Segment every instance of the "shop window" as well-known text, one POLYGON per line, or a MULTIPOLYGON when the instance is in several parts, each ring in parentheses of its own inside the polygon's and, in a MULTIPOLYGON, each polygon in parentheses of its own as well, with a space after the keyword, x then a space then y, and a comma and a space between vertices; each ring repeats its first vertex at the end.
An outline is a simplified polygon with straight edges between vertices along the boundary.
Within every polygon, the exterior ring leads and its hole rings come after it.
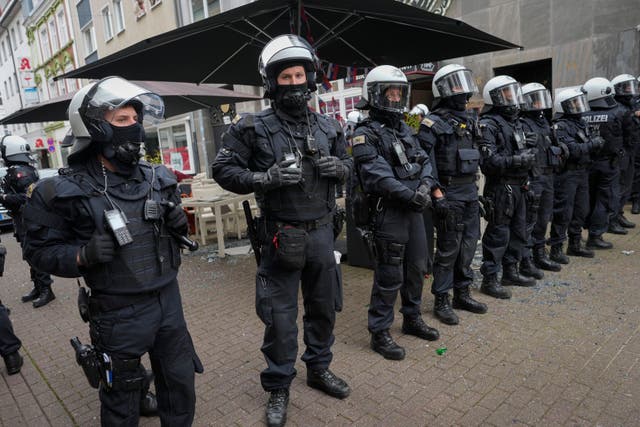
POLYGON ((158 141, 162 157, 163 163, 175 170, 191 174, 195 173, 195 163, 192 149, 191 138, 191 130, 188 122, 181 122, 170 124, 158 128, 158 141))

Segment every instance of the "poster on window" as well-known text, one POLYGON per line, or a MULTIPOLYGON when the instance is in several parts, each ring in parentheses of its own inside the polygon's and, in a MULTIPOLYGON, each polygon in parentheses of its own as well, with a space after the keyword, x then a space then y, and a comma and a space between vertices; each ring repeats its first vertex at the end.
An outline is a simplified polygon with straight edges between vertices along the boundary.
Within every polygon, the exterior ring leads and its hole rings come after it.
POLYGON ((178 148, 162 149, 163 159, 163 163, 168 166, 175 170, 182 171, 190 171, 191 169, 188 150, 187 147, 180 147, 178 148))

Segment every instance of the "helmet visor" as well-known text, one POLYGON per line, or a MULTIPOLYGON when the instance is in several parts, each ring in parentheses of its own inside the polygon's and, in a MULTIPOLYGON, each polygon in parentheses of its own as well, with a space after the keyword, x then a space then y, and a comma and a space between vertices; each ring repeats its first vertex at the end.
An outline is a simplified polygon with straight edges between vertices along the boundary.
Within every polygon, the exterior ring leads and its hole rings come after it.
POLYGON ((86 113, 87 118, 98 120, 103 120, 107 112, 129 105, 133 105, 137 112, 143 116, 138 118, 147 126, 156 124, 164 119, 164 102, 160 96, 128 81, 118 77, 111 77, 98 82, 94 88, 87 95, 89 98, 87 102, 86 113))
POLYGON ((492 101, 492 105, 499 107, 506 106, 518 106, 523 103, 522 101, 522 97, 519 83, 510 83, 510 84, 496 88, 490 91, 490 96, 492 101))
POLYGON ((545 89, 531 92, 523 94, 523 100, 522 109, 525 111, 539 111, 552 108, 552 100, 549 91, 545 89))
POLYGON ((623 96, 627 95, 634 96, 638 94, 638 88, 637 81, 633 80, 629 80, 623 82, 617 83, 614 87, 616 95, 623 96))
POLYGON ((440 78, 435 84, 440 94, 440 97, 449 97, 454 95, 466 93, 468 94, 472 94, 478 91, 478 90, 470 70, 458 70, 440 78))
POLYGON ((403 113, 408 111, 409 100, 410 96, 410 84, 396 81, 392 82, 383 82, 377 81, 369 84, 368 89, 370 103, 372 107, 383 110, 399 113, 403 113))
POLYGON ((584 94, 571 98, 561 102, 561 106, 564 113, 571 114, 579 114, 585 112, 590 111, 588 103, 584 94))

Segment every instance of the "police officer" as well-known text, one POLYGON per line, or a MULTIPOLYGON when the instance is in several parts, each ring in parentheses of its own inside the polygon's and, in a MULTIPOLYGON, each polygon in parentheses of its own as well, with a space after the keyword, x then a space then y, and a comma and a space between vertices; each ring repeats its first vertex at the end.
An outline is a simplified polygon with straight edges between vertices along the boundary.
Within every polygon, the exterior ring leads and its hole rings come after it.
POLYGON ((458 324, 459 319, 451 307, 481 314, 487 312, 487 306, 471 298, 470 286, 473 282, 473 272, 471 266, 480 234, 480 222, 478 198, 478 189, 476 184, 480 155, 474 140, 479 131, 476 112, 466 110, 466 103, 477 90, 471 71, 465 67, 457 64, 450 64, 441 68, 434 76, 432 88, 435 99, 433 111, 422 121, 418 135, 421 145, 427 153, 434 153, 434 176, 438 181, 446 197, 438 199, 435 204, 436 227, 438 236, 433 272, 434 278, 431 291, 435 296, 434 315, 445 324, 458 324), (451 304, 448 297, 453 288, 453 299, 451 304))
POLYGON ((487 216, 488 223, 482 239, 483 251, 483 262, 480 270, 483 275, 481 291, 496 298, 507 299, 511 297, 511 292, 502 285, 534 286, 536 282, 534 278, 522 275, 519 271, 518 267, 526 241, 526 199, 529 191, 527 187, 529 172, 536 162, 536 150, 526 138, 521 121, 518 116, 521 102, 519 83, 510 76, 498 76, 489 80, 483 88, 484 111, 480 118, 481 137, 480 146, 482 155, 481 168, 486 177, 483 195, 488 205, 487 216), (502 264, 503 270, 501 284, 496 280, 502 264))
POLYGON ((369 116, 356 130, 353 142, 353 154, 359 180, 374 212, 371 223, 375 263, 374 279, 368 313, 368 330, 372 334, 371 348, 387 359, 402 360, 405 356, 405 350, 394 341, 389 333, 394 317, 394 304, 399 290, 401 296, 403 320, 402 329, 404 333, 428 340, 436 340, 440 337, 437 330, 426 325, 420 314, 423 282, 427 267, 427 244, 422 212, 431 205, 431 196, 442 198, 442 192, 435 186, 430 159, 420 146, 412 130, 403 120, 408 103, 410 86, 404 73, 394 66, 382 65, 371 70, 365 78, 358 108, 369 109, 369 116))
MULTIPOLYGON (((27 198, 26 194, 29 187, 39 179, 37 170, 30 164, 34 161, 31 155, 30 145, 20 136, 9 135, 2 138, 0 145, 0 152, 7 168, 7 173, 2 182, 3 193, 0 197, 0 202, 10 211, 14 226, 14 235, 20 244, 24 239, 25 229, 22 223, 22 210, 27 198)), ((49 274, 40 271, 30 266, 30 275, 34 286, 32 290, 21 298, 22 302, 28 302, 33 301, 33 307, 37 308, 45 305, 56 298, 51 288, 53 282, 49 274)))
POLYGON ((640 109, 635 100, 638 95, 637 81, 634 76, 627 74, 622 74, 615 77, 611 80, 615 93, 615 99, 623 113, 623 132, 624 152, 620 160, 620 192, 619 213, 615 219, 623 228, 634 228, 635 224, 627 219, 624 215, 624 206, 630 198, 635 170, 635 166, 634 161, 636 149, 640 143, 640 118, 635 113, 640 113, 640 109))
POLYGON ((224 189, 243 194, 254 192, 261 212, 259 226, 262 251, 256 278, 256 311, 266 327, 262 349, 267 365, 261 374, 262 387, 270 394, 266 412, 268 426, 285 425, 290 384, 296 375, 298 290, 300 281, 304 303, 304 341, 307 349, 301 357, 307 367, 307 384, 337 398, 346 398, 350 393, 349 385, 328 369, 332 359, 331 347, 334 341, 335 303, 337 280, 332 221, 336 209, 334 188, 348 177, 351 166, 341 129, 337 124, 310 110, 307 105, 311 92, 316 90, 315 80, 318 59, 308 42, 295 35, 283 35, 275 38, 265 45, 259 59, 259 69, 267 96, 272 102, 272 106, 260 113, 246 116, 236 121, 223 136, 223 146, 213 164, 213 176, 224 189))
POLYGON ((592 137, 589 128, 582 119, 582 115, 590 109, 585 95, 581 90, 573 88, 564 90, 557 94, 554 103, 556 113, 553 124, 553 132, 557 143, 567 145, 569 154, 562 170, 554 176, 554 202, 552 222, 550 230, 550 237, 548 242, 551 247, 550 259, 560 264, 569 264, 569 259, 562 251, 563 242, 567 239, 567 231, 569 239, 567 250, 568 255, 593 258, 594 253, 581 244, 581 234, 589 209, 589 182, 588 169, 591 162, 591 153, 598 152, 605 142, 600 138, 592 137))
POLYGON ((347 121, 344 130, 345 141, 346 141, 348 147, 351 147, 352 138, 356 127, 362 120, 362 114, 358 111, 353 110, 347 114, 347 121))
POLYGON ((554 173, 559 170, 563 158, 568 156, 568 148, 563 144, 558 145, 553 136, 550 125, 543 113, 553 107, 549 91, 542 85, 538 83, 530 83, 522 86, 523 100, 521 118, 525 132, 534 134, 536 139, 536 163, 531 170, 530 183, 530 189, 533 194, 529 197, 527 209, 527 225, 528 243, 525 248, 520 266, 520 270, 524 275, 542 279, 544 275, 538 269, 553 271, 561 271, 561 265, 549 259, 545 247, 545 234, 553 213, 554 187, 554 173))
POLYGON ((103 374, 99 389, 102 425, 137 425, 139 417, 139 402, 145 386, 146 373, 140 364, 140 357, 148 351, 155 378, 159 416, 163 425, 192 425, 195 409, 194 372, 202 372, 202 366, 196 354, 185 322, 177 279, 180 262, 180 251, 177 237, 187 232, 187 221, 183 210, 176 206, 180 203, 175 176, 164 165, 153 166, 139 159, 141 146, 145 138, 143 122, 152 123, 163 118, 164 106, 159 96, 118 77, 110 77, 84 87, 74 95, 69 107, 69 118, 74 143, 68 158, 69 166, 60 176, 41 181, 36 185, 24 209, 24 222, 27 227, 24 249, 27 258, 37 269, 64 277, 83 277, 91 292, 89 299, 90 334, 103 374))
POLYGON ((429 113, 429 108, 424 104, 417 104, 410 110, 409 114, 417 116, 421 122, 429 113))
POLYGON ((586 246, 591 249, 609 249, 613 247, 612 243, 603 240, 602 235, 606 232, 617 234, 627 234, 626 230, 620 226, 616 219, 619 210, 620 192, 620 161, 624 153, 623 138, 623 112, 619 109, 614 97, 614 90, 609 79, 597 77, 589 80, 583 85, 590 107, 590 111, 584 113, 583 118, 587 123, 592 134, 602 137, 605 143, 604 147, 596 152, 592 153, 593 161, 589 172, 590 200, 590 211, 587 221, 589 236, 586 246))
POLYGON ((3 305, 0 300, 0 355, 3 359, 7 370, 8 375, 13 375, 19 373, 23 364, 23 359, 18 350, 21 346, 21 340, 15 335, 11 321, 9 318, 9 309, 3 305))

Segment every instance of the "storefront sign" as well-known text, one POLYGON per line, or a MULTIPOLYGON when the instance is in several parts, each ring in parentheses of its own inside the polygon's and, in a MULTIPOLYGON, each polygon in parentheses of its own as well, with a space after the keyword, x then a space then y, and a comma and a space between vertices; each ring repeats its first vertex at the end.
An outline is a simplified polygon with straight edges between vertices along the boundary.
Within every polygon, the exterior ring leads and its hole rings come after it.
POLYGON ((189 159, 189 155, 187 147, 179 147, 181 148, 162 149, 163 160, 163 164, 170 166, 173 169, 181 171, 187 171, 191 170, 191 167, 189 159))
POLYGON ((420 8, 432 13, 441 15, 445 16, 447 11, 453 2, 453 0, 396 0, 405 4, 420 8))

